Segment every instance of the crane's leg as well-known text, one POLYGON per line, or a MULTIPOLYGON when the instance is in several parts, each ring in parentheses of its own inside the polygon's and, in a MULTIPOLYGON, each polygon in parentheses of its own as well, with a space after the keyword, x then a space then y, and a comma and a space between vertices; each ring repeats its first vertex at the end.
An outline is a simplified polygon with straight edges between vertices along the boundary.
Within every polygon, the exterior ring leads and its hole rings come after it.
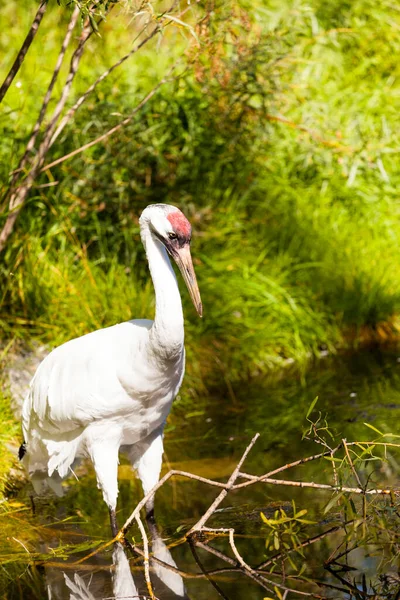
POLYGON ((92 444, 89 448, 89 452, 91 456, 94 465, 97 481, 98 488, 102 490, 104 500, 109 508, 110 521, 113 538, 116 536, 119 530, 116 517, 116 508, 118 492, 118 466, 119 460, 118 458, 119 444, 111 440, 103 440, 92 444))
MULTIPOLYGON (((145 496, 156 485, 159 479, 162 464, 163 444, 163 429, 153 433, 150 439, 143 444, 141 453, 138 459, 134 462, 134 466, 137 470, 143 489, 145 496)), ((149 521, 154 521, 154 494, 146 503, 146 519, 149 521)))

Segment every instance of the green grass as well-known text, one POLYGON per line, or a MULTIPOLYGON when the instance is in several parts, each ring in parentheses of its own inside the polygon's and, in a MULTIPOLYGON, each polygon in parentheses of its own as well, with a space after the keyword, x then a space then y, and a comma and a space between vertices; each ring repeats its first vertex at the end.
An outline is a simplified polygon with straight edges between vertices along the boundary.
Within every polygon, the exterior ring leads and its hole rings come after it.
POLYGON ((2 458, 0 466, 0 499, 5 492, 10 481, 10 472, 12 468, 18 468, 18 461, 15 449, 18 448, 21 442, 20 423, 15 417, 10 407, 10 398, 8 394, 0 391, 0 412, 1 416, 0 437, 0 449, 2 458))
MULTIPOLYGON (((258 1, 250 5, 218 6, 198 46, 190 45, 190 34, 171 28, 158 50, 154 43, 100 87, 50 153, 51 161, 100 134, 125 116, 187 45, 186 61, 192 66, 176 80, 167 84, 128 127, 98 146, 52 170, 55 187, 34 190, 20 218, 1 265, 0 323, 5 337, 36 338, 54 345, 70 338, 119 321, 153 315, 153 293, 138 233, 138 215, 147 203, 163 201, 181 206, 194 225, 193 253, 204 304, 204 320, 198 320, 184 291, 188 351, 186 392, 190 397, 213 387, 246 380, 292 363, 304 370, 323 348, 332 351, 369 336, 396 335, 400 296, 398 132, 399 52, 400 13, 391 3, 360 0, 352 3, 258 1)), ((14 88, 6 98, 15 126, 5 116, 0 151, 3 161, 3 186, 30 127, 40 96, 29 92, 31 86, 43 87, 62 32, 55 7, 40 32, 44 53, 32 49, 21 72, 22 88, 14 88)), ((76 93, 131 45, 134 33, 125 16, 117 13, 106 22, 103 39, 93 39, 76 86, 76 93)), ((9 14, 24 11, 17 3, 8 3, 9 14)), ((7 32, 1 32, 0 47, 7 46, 7 32)), ((49 183, 48 174, 38 182, 49 183)))

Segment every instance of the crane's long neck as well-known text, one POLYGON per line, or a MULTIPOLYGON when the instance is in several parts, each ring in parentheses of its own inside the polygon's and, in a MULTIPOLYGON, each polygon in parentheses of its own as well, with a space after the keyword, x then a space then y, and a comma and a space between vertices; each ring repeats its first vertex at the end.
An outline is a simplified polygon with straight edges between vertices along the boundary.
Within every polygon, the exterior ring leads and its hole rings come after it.
POLYGON ((142 233, 142 238, 145 248, 151 275, 155 289, 156 303, 155 319, 150 332, 150 342, 154 347, 155 352, 168 356, 179 354, 182 350, 184 339, 184 324, 181 298, 175 274, 164 246, 152 234, 147 227, 142 233))

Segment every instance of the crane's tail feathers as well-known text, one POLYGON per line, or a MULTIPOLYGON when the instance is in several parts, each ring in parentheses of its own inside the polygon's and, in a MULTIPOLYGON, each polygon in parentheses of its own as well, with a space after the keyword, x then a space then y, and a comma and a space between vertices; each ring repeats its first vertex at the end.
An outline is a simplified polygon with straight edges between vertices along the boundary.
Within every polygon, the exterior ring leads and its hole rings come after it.
POLYGON ((29 445, 22 444, 19 454, 25 465, 29 473, 35 492, 40 495, 45 492, 46 488, 50 488, 57 496, 63 496, 63 489, 60 481, 72 472, 72 465, 76 459, 81 439, 81 435, 77 435, 74 439, 61 441, 45 440, 38 441, 35 437, 29 440, 29 445))
POLYGON ((81 440, 81 436, 77 436, 76 438, 68 442, 62 441, 63 442, 48 441, 46 445, 48 454, 50 458, 47 465, 48 471, 48 475, 51 477, 56 470, 61 478, 63 478, 69 474, 71 466, 75 459, 81 440))

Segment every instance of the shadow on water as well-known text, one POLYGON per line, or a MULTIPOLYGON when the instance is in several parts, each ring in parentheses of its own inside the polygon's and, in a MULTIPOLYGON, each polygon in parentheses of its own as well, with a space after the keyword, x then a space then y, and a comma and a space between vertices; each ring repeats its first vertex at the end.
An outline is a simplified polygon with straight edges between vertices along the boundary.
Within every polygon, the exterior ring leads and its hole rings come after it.
MULTIPOLYGON (((321 450, 311 440, 302 440, 308 408, 315 397, 319 398, 313 414, 327 415, 329 428, 336 440, 365 441, 376 439, 378 430, 384 434, 400 434, 400 365, 399 352, 370 350, 323 361, 302 382, 289 376, 278 384, 255 384, 207 399, 189 408, 178 401, 166 432, 164 471, 176 468, 214 479, 227 480, 252 436, 259 431, 261 435, 245 463, 245 472, 259 475, 321 450)), ((358 532, 363 527, 364 544, 355 543, 356 538, 343 527, 343 515, 355 523, 363 508, 356 496, 351 507, 335 508, 342 500, 325 510, 333 495, 330 491, 259 484, 230 493, 208 522, 211 527, 234 528, 237 548, 248 564, 255 566, 266 561, 265 578, 284 586, 277 590, 271 584, 268 591, 217 556, 197 547, 197 557, 229 600, 301 597, 285 590, 285 586, 323 598, 396 598, 397 561, 390 556, 398 547, 374 529, 373 536, 359 518, 358 532), (274 538, 272 530, 279 519, 290 525, 291 532, 280 530, 274 538), (306 515, 309 524, 294 520, 296 514, 306 515), (292 549, 301 542, 304 546, 300 551, 292 549), (272 563, 274 555, 282 558, 272 563)), ((28 485, 15 496, 4 513, 0 513, 3 545, 0 550, 2 598, 9 600, 24 598, 59 600, 130 598, 148 597, 141 556, 125 554, 122 548, 109 546, 91 556, 92 551, 109 540, 108 514, 90 468, 83 467, 78 474, 79 482, 68 480, 64 499, 47 498, 38 500, 36 514, 31 514, 28 485)), ((182 536, 204 513, 219 491, 199 482, 177 478, 169 481, 157 493, 159 535, 153 535, 154 560, 151 571, 156 597, 162 600, 188 597, 198 600, 213 600, 221 596, 201 571, 188 543, 178 543, 182 536)), ((360 477, 378 487, 398 487, 399 453, 387 451, 387 461, 364 462, 360 477)), ((120 464, 119 523, 125 522, 141 496, 141 488, 127 464, 120 464)), ((307 463, 290 470, 291 480, 325 482, 329 480, 332 463, 307 463)), ((376 518, 389 531, 397 509, 391 497, 371 503, 376 518)), ((209 544, 232 559, 233 555, 226 538, 217 537, 209 544)), ((129 537, 142 548, 140 532, 133 528, 129 537)), ((393 535, 400 537, 400 527, 393 535)))

